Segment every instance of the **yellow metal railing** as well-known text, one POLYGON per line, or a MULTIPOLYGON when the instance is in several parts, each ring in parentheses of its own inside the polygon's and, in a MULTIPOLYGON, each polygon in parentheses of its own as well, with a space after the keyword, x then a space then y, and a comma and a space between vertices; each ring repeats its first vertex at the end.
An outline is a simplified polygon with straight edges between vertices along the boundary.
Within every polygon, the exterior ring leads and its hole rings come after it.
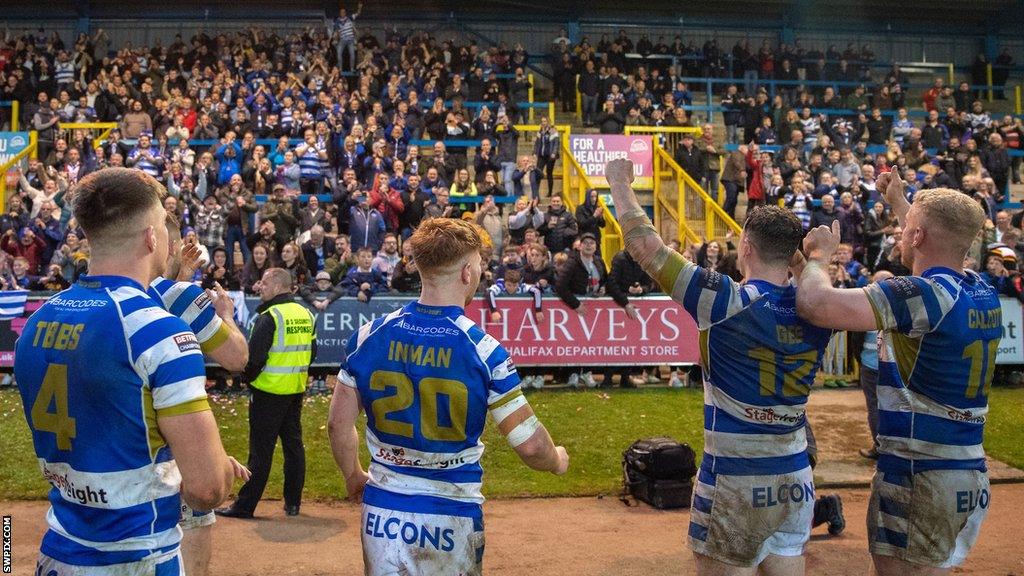
POLYGON ((26 158, 35 158, 37 149, 37 132, 32 130, 29 134, 29 145, 23 150, 0 166, 0 207, 6 209, 7 175, 9 170, 26 158))
POLYGON ((654 223, 657 230, 665 238, 677 238, 683 245, 724 238, 728 230, 738 234, 742 229, 697 182, 679 166, 665 148, 655 139, 654 150, 654 223))
MULTIPOLYGON (((594 188, 581 166, 572 155, 567 144, 567 138, 563 138, 562 147, 562 196, 568 210, 575 212, 576 207, 585 200, 587 192, 594 188)), ((612 258, 624 248, 622 231, 617 221, 610 216, 610 212, 603 200, 598 196, 598 202, 609 216, 605 218, 606 225, 601 234, 601 253, 607 267, 610 271, 612 258)))
POLYGON ((575 79, 575 117, 577 122, 582 123, 583 119, 582 100, 582 96, 579 88, 580 74, 576 74, 575 79))
POLYGON ((655 140, 660 140, 660 144, 666 149, 670 156, 674 156, 675 152, 681 141, 683 135, 688 133, 693 135, 696 140, 702 137, 702 129, 699 127, 674 127, 662 126, 658 127, 646 126, 626 126, 623 132, 627 135, 640 134, 648 134, 653 135, 655 140))
POLYGON ((70 138, 72 131, 79 130, 92 130, 99 131, 92 137, 94 147, 99 148, 107 138, 112 130, 118 127, 117 123, 108 122, 106 123, 60 123, 59 126, 64 133, 66 138, 70 138))
POLYGON ((17 100, 11 100, 9 102, 11 110, 10 131, 14 132, 18 131, 20 115, 20 102, 17 100))
MULTIPOLYGON (((532 104, 535 100, 534 99, 534 77, 532 73, 531 73, 526 76, 530 85, 528 89, 528 102, 532 104)), ((528 113, 529 122, 532 124, 535 120, 534 119, 534 108, 531 106, 528 113)))

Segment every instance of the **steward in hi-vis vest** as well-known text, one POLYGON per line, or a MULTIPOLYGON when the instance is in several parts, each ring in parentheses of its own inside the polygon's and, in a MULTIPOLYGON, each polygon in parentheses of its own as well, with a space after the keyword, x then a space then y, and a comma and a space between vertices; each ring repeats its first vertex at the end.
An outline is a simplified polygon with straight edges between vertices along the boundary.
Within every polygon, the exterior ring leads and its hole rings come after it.
POLYGON ((285 510, 290 515, 298 515, 305 472, 305 460, 301 426, 301 411, 309 366, 316 355, 316 336, 313 316, 306 308, 294 301, 291 274, 277 267, 266 271, 258 285, 263 303, 257 308, 258 316, 253 325, 249 342, 249 359, 241 378, 249 384, 251 395, 249 411, 250 434, 248 467, 252 472, 251 479, 240 489, 237 501, 230 507, 216 511, 220 515, 239 518, 252 518, 268 479, 277 440, 281 439, 284 458, 284 488, 285 510))

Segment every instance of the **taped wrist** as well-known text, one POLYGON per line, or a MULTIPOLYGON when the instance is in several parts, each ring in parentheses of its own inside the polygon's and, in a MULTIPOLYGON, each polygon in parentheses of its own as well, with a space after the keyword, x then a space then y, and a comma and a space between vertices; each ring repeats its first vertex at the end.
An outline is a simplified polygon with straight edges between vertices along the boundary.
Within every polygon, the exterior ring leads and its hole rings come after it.
POLYGON ((516 448, 529 440, 540 427, 540 423, 535 414, 526 419, 511 430, 507 436, 507 441, 511 447, 516 448))

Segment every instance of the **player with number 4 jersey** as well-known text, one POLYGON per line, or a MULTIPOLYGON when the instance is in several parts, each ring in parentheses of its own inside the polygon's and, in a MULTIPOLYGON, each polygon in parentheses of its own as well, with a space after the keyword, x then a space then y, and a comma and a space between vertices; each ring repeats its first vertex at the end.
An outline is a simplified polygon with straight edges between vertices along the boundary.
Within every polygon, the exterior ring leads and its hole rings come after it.
POLYGON ((878 433, 878 462, 868 514, 869 546, 877 573, 883 576, 902 576, 929 567, 929 574, 943 574, 964 561, 975 541, 991 500, 982 440, 1002 323, 998 293, 977 274, 963 267, 964 259, 986 217, 976 200, 954 189, 928 189, 917 194, 912 205, 907 202, 898 170, 880 176, 877 184, 903 225, 902 258, 915 275, 890 279, 861 289, 833 289, 825 269, 840 239, 837 227, 812 229, 803 245, 809 261, 801 278, 797 311, 816 325, 856 331, 879 330, 878 433))
POLYGON ((182 500, 197 508, 216 506, 230 491, 233 467, 221 445, 218 430, 205 395, 205 369, 198 339, 183 321, 167 312, 145 292, 150 280, 165 271, 168 252, 165 211, 160 202, 162 186, 140 171, 108 168, 85 177, 76 188, 75 215, 92 243, 90 275, 47 301, 28 321, 16 349, 15 370, 42 475, 51 484, 47 534, 43 537, 37 572, 53 576, 92 575, 177 575, 183 571, 179 548, 179 505, 182 500))
POLYGON ((361 327, 347 344, 347 356, 331 406, 330 435, 335 457, 344 474, 350 497, 363 495, 363 514, 360 528, 366 573, 424 575, 481 574, 484 545, 480 458, 485 447, 480 440, 488 413, 526 464, 537 470, 563 474, 569 462, 564 448, 555 446, 523 395, 513 363, 505 349, 464 315, 463 308, 475 292, 480 278, 480 229, 461 220, 435 219, 423 223, 409 240, 424 286, 419 300, 361 327), (360 407, 367 412, 366 443, 372 458, 368 478, 357 460, 357 436, 354 425, 360 407))

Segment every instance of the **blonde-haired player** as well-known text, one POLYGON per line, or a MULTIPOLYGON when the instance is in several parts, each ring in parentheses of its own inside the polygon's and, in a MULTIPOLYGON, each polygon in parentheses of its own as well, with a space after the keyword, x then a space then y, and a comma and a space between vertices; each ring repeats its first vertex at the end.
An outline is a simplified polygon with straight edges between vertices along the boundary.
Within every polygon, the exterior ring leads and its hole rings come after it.
POLYGON ((362 326, 347 344, 347 357, 330 407, 329 432, 334 456, 344 475, 349 496, 364 498, 360 527, 366 574, 481 574, 484 543, 480 459, 484 448, 480 438, 488 412, 522 460, 533 469, 563 475, 569 466, 565 448, 555 445, 521 392, 518 375, 506 350, 464 315, 464 309, 475 293, 481 277, 481 229, 470 223, 452 219, 433 219, 423 222, 409 240, 422 281, 421 298, 386 316, 362 326), (355 421, 361 408, 367 412, 366 441, 372 459, 368 476, 358 461, 355 421))
POLYGON ((811 231, 803 243, 808 261, 801 276, 797 302, 799 314, 818 326, 858 331, 880 330, 878 396, 879 413, 878 458, 868 515, 869 546, 877 573, 887 576, 946 574, 965 559, 975 540, 991 500, 982 441, 989 389, 1002 330, 1000 303, 997 293, 974 272, 963 268, 964 257, 985 221, 983 210, 969 195, 948 188, 919 191, 912 205, 906 200, 904 183, 896 171, 880 175, 877 184, 903 226, 902 259, 915 275, 892 278, 861 289, 834 289, 829 280, 826 267, 839 242, 839 231, 822 226, 811 231))

